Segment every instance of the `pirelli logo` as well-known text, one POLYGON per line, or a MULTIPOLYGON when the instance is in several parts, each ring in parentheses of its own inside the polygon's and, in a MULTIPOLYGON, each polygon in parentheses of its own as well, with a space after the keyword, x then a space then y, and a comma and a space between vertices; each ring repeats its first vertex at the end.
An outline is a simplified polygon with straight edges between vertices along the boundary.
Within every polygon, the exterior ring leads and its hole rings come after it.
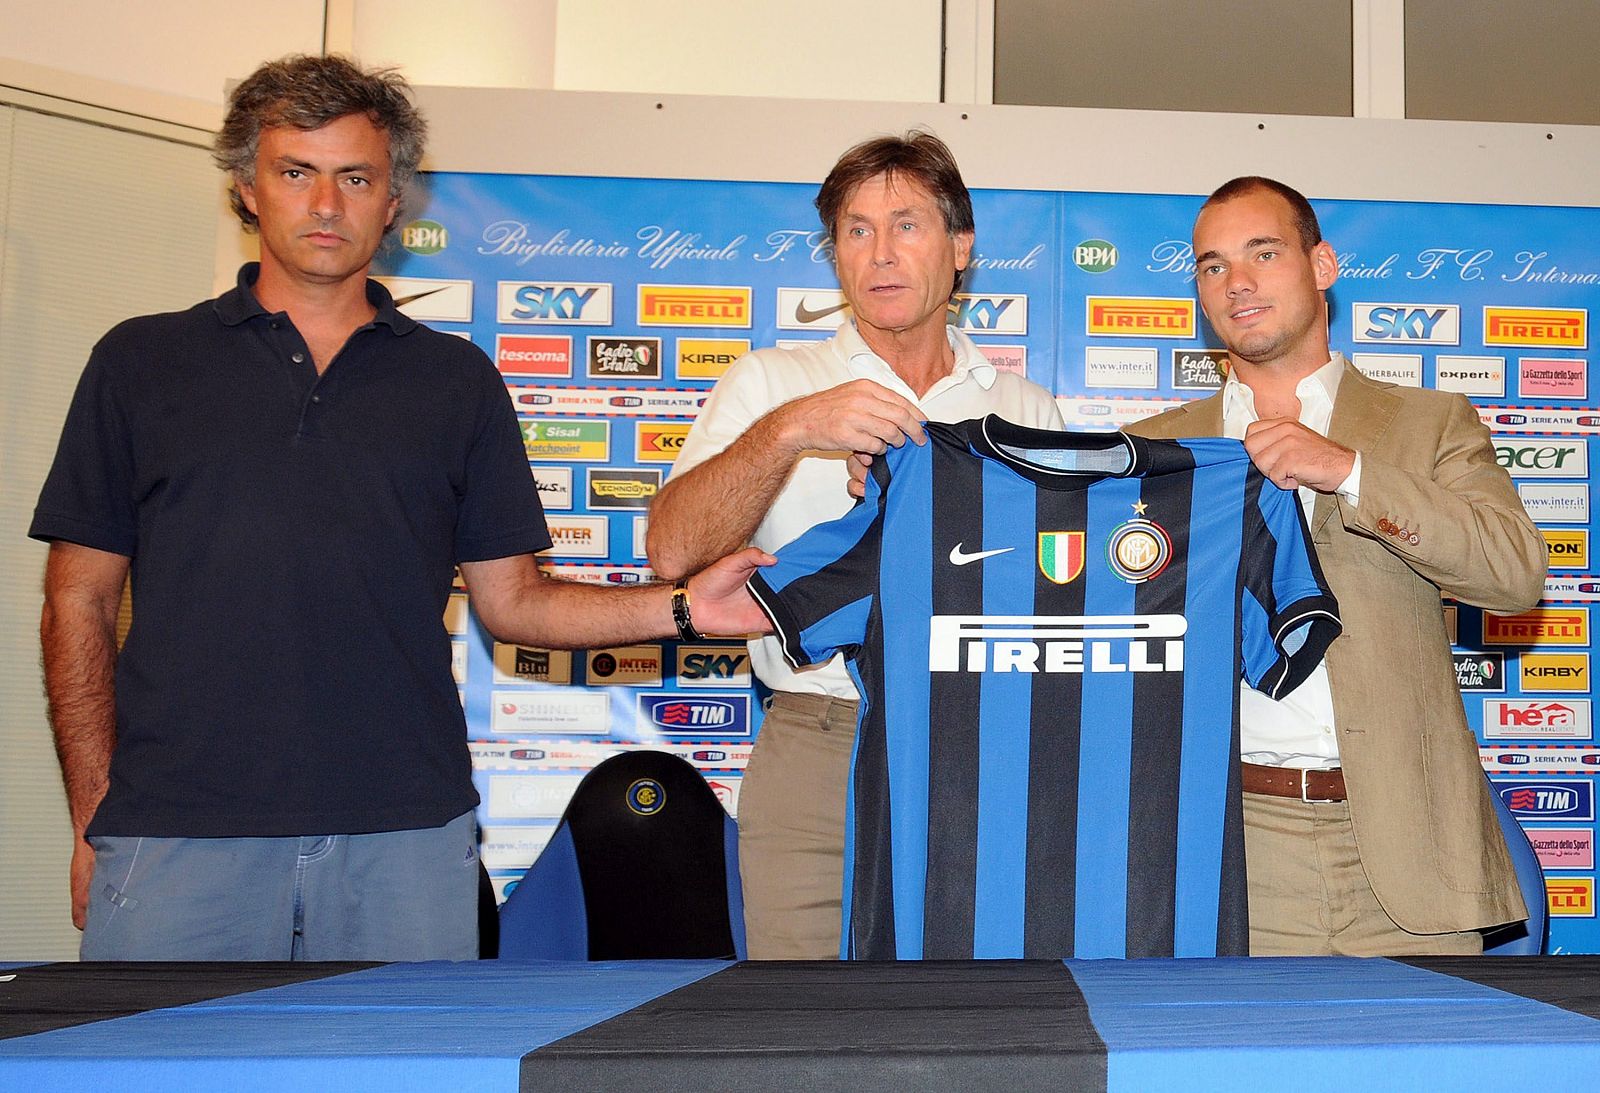
POLYGON ((933 615, 929 624, 929 671, 981 673, 1158 673, 1183 671, 1186 619, 1179 614, 1122 616, 995 616, 933 615))
POLYGON ((1595 878, 1562 876, 1545 878, 1549 915, 1555 917, 1595 917, 1595 878))
POLYGON ((1484 327, 1483 342, 1485 346, 1530 347, 1551 347, 1575 349, 1587 349, 1587 311, 1583 309, 1569 309, 1522 307, 1518 308, 1486 306, 1484 310, 1484 327))
POLYGON ((643 326, 677 326, 750 328, 752 314, 751 291, 749 287, 670 285, 639 285, 638 290, 638 323, 643 326))
POLYGON ((1544 646, 1586 646, 1590 644, 1588 608, 1536 608, 1529 611, 1514 615, 1501 616, 1485 613, 1483 617, 1483 643, 1491 645, 1544 646))
POLYGON ((1194 338, 1196 330, 1196 304, 1192 298, 1145 298, 1092 296, 1087 298, 1086 333, 1091 336, 1194 338))

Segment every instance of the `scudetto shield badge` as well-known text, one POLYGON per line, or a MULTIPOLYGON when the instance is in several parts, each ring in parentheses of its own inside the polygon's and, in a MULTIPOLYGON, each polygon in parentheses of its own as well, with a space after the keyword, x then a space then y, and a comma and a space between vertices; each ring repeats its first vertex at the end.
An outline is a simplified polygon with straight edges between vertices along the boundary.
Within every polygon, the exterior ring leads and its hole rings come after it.
POLYGON ((1038 561, 1041 572, 1051 581, 1058 584, 1066 584, 1077 578, 1082 573, 1085 562, 1085 533, 1081 531, 1053 531, 1039 533, 1038 561))

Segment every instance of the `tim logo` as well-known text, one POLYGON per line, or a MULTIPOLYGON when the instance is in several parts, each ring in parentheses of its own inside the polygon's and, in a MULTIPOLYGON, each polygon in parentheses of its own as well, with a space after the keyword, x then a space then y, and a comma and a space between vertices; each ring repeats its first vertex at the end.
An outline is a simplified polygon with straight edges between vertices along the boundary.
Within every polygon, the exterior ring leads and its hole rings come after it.
POLYGON ((1518 818, 1555 819, 1582 821, 1593 820, 1593 784, 1586 780, 1570 779, 1546 779, 1541 781, 1513 782, 1496 782, 1495 789, 1501 798, 1518 818))
POLYGON ((749 734, 749 697, 745 695, 718 697, 691 697, 675 694, 645 694, 638 697, 639 712, 642 720, 654 731, 664 735, 683 735, 710 734, 718 736, 745 736, 749 734))
POLYGON ((930 672, 1006 673, 1073 673, 1182 672, 1187 619, 1178 614, 1138 616, 993 616, 935 615, 930 619, 929 668, 930 672))
POLYGON ((1355 303, 1354 308, 1354 340, 1359 343, 1395 343, 1449 345, 1459 345, 1459 307, 1455 305, 1411 304, 1375 304, 1355 303))
POLYGON ((611 325, 612 320, 612 286, 608 284, 586 283, 558 284, 501 281, 498 285, 498 317, 500 322, 531 324, 611 325))

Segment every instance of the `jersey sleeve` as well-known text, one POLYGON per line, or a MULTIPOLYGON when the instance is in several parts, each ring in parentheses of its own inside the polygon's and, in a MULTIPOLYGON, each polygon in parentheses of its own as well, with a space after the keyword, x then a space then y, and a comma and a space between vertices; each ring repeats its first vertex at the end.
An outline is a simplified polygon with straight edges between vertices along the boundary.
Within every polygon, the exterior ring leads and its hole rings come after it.
POLYGON ((777 564, 757 571, 749 583, 751 593, 772 622, 786 661, 794 668, 824 662, 838 652, 850 657, 865 639, 869 619, 877 594, 889 459, 879 458, 873 463, 864 498, 845 515, 813 527, 777 552, 777 564))
POLYGON ((1247 476, 1242 548, 1244 573, 1241 596, 1243 673, 1250 686, 1275 699, 1287 694, 1307 679, 1342 628, 1336 602, 1319 566, 1296 492, 1277 488, 1252 467, 1247 476))

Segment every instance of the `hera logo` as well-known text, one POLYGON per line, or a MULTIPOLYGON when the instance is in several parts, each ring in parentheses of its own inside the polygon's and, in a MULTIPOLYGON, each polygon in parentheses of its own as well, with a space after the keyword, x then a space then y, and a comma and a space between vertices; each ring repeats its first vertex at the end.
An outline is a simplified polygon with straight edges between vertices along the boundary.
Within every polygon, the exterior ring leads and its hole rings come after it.
POLYGON ((935 615, 930 619, 929 668, 930 672, 1006 673, 1073 673, 1182 672, 1187 621, 1182 615, 1165 614, 1141 616, 999 616, 935 615))

